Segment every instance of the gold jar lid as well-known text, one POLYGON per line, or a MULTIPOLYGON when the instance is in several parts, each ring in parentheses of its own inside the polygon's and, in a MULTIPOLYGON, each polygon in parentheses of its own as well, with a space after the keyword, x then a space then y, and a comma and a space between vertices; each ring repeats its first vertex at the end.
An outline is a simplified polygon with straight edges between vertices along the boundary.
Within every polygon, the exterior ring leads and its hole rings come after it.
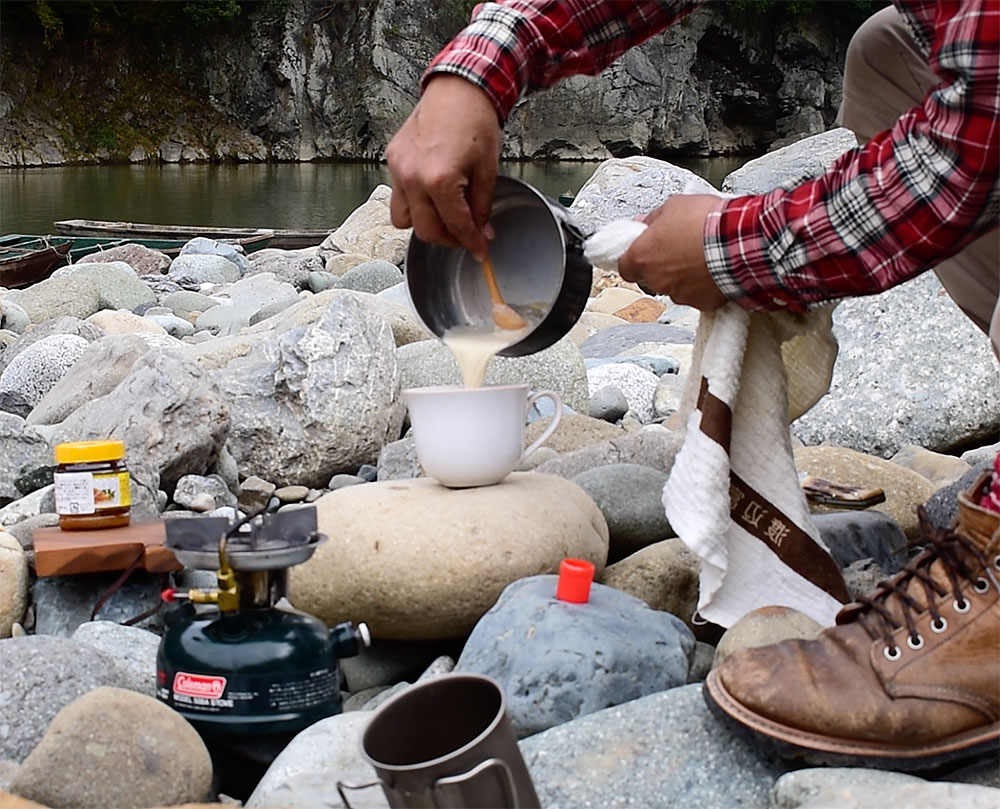
POLYGON ((125 457, 125 445, 123 441, 117 440, 96 440, 92 441, 70 442, 56 445, 54 449, 55 459, 58 464, 92 463, 121 460, 125 457))

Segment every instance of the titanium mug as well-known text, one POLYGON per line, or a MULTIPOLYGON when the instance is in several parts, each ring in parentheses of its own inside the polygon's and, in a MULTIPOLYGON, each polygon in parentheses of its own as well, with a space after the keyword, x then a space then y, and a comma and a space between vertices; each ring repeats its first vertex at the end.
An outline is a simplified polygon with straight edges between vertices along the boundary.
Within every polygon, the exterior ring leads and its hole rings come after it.
POLYGON ((379 779, 362 785, 336 784, 344 805, 350 807, 345 791, 381 785, 391 808, 402 809, 538 809, 540 805, 506 712, 504 692, 496 681, 484 675, 462 673, 443 675, 415 685, 388 700, 375 711, 361 738, 362 757, 374 767, 379 779))

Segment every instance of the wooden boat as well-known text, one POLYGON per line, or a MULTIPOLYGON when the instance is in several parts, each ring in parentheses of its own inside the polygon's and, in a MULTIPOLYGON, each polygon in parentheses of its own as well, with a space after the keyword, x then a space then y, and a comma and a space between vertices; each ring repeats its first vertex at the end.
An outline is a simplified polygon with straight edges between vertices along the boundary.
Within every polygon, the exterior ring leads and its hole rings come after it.
POLYGON ((0 237, 0 286, 7 288, 23 287, 45 279, 65 260, 73 242, 69 238, 22 236, 0 237))
POLYGON ((55 222, 55 228, 63 236, 78 236, 101 237, 111 240, 162 239, 187 241, 199 236, 230 243, 242 245, 244 252, 249 253, 269 246, 274 235, 274 231, 270 229, 252 228, 225 228, 150 224, 95 220, 73 219, 55 222))

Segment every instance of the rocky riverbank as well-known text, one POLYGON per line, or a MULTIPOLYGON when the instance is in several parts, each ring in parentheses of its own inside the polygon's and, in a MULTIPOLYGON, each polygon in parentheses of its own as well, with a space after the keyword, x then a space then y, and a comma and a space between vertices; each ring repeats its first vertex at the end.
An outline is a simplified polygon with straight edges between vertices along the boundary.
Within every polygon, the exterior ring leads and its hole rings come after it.
MULTIPOLYGON (((383 186, 317 249, 240 254, 210 242, 193 242, 173 261, 146 248, 124 247, 84 260, 25 290, 0 290, 0 761, 0 807, 153 807, 217 800, 219 780, 205 747, 184 719, 153 699, 162 611, 128 627, 119 624, 157 605, 162 577, 137 571, 89 618, 117 573, 36 577, 33 533, 56 522, 50 474, 55 443, 112 436, 126 441, 133 491, 133 520, 248 513, 276 497, 285 509, 314 504, 327 543, 291 573, 291 603, 329 623, 364 620, 373 632, 373 647, 341 662, 344 712, 302 730, 259 779, 244 778, 246 807, 316 809, 340 805, 335 784, 371 782, 374 773, 359 755, 359 738, 374 708, 411 684, 452 670, 487 673, 502 683, 523 755, 544 807, 777 807, 995 806, 1000 785, 995 760, 929 780, 890 771, 806 769, 770 757, 714 720, 701 698, 700 683, 712 666, 735 649, 819 631, 805 616, 779 608, 750 614, 719 638, 694 622, 699 564, 664 518, 659 496, 683 437, 671 423, 690 364, 697 312, 639 292, 615 276, 596 273, 586 311, 569 335, 535 356, 492 360, 487 383, 518 381, 557 391, 568 407, 555 434, 500 486, 445 491, 421 475, 399 392, 410 386, 460 382, 454 357, 414 317, 401 284, 407 233, 391 228, 383 186), (592 603, 578 607, 553 600, 557 565, 566 555, 590 559, 598 570, 592 603)), ((956 493, 996 454, 1000 419, 996 364, 985 337, 969 324, 930 274, 880 296, 844 302, 833 313, 840 354, 830 393, 791 427, 799 471, 884 489, 886 502, 861 512, 816 507, 816 523, 856 597, 907 562, 906 540, 916 538, 915 508, 925 503, 936 523, 950 522, 956 493)), ((693 179, 689 172, 646 157, 604 162, 572 205, 583 229, 651 207, 693 179)), ((818 170, 851 144, 852 136, 838 129, 767 156, 728 177, 725 189, 739 192, 818 170)), ((172 573, 178 587, 211 585, 204 572, 172 573)), ((379 790, 366 790, 351 805, 386 806, 379 790)), ((528 440, 540 432, 550 414, 535 412, 528 440)))

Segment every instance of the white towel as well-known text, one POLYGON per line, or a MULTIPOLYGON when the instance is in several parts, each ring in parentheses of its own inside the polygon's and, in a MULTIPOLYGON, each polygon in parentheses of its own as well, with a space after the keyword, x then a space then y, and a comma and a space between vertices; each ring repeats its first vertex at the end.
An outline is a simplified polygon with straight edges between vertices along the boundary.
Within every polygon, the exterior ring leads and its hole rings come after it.
MULTIPOLYGON (((794 465, 788 422, 812 406, 828 389, 837 347, 830 330, 832 307, 823 307, 804 315, 751 313, 731 302, 715 312, 702 313, 679 415, 686 427, 685 438, 662 494, 666 515, 681 539, 702 560, 698 612, 706 620, 727 627, 754 608, 771 605, 791 606, 824 625, 831 625, 843 602, 849 600, 844 581, 812 521, 794 465)), ((599 267, 616 270, 617 261, 641 230, 634 221, 603 226, 585 245, 585 255, 599 267)))

